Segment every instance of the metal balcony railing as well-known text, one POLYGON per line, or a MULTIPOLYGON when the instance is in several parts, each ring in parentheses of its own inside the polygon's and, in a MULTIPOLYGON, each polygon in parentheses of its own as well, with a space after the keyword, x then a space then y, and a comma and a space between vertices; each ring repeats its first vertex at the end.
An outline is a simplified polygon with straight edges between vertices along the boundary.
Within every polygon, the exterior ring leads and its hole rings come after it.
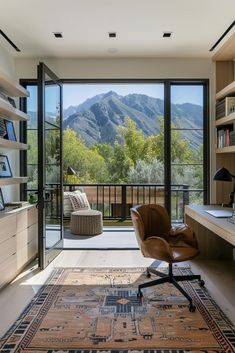
MULTIPOLYGON (((88 184, 64 183, 64 191, 72 191, 79 189, 86 193, 91 208, 99 210, 102 212, 104 220, 124 221, 130 219, 130 208, 139 204, 156 204, 156 203, 164 205, 164 184, 88 184)), ((174 184, 171 189, 172 199, 172 220, 175 222, 183 222, 184 212, 184 208, 190 201, 190 195, 197 193, 202 196, 203 190, 201 189, 189 189, 189 186, 184 184, 174 184)), ((49 187, 52 191, 53 195, 50 196, 51 202, 47 202, 47 216, 51 218, 57 218, 61 202, 59 196, 59 184, 50 184, 49 187)))

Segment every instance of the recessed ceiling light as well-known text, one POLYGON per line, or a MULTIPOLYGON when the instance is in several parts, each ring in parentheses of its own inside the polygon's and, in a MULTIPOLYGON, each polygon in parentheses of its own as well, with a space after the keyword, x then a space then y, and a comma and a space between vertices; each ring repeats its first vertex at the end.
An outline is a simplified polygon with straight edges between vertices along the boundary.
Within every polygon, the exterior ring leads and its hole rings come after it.
POLYGON ((53 33, 56 39, 57 38, 63 38, 62 32, 53 32, 53 33))
POLYGON ((108 33, 109 37, 110 38, 116 38, 117 34, 116 32, 110 32, 108 33))
POLYGON ((173 32, 163 32, 163 36, 164 38, 168 38, 171 37, 172 33, 173 32))
POLYGON ((118 49, 116 48, 108 48, 108 52, 112 54, 114 54, 118 52, 118 49))

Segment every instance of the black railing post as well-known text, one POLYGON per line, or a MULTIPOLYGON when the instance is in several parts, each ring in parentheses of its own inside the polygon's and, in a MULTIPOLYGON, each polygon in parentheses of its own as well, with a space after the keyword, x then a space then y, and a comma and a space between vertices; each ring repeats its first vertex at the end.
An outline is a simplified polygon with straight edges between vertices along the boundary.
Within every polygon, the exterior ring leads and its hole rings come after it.
POLYGON ((183 213, 184 211, 185 205, 189 205, 189 192, 188 188, 189 190, 189 185, 183 185, 183 213))
POLYGON ((126 195, 127 197, 126 192, 126 185, 122 185, 121 188, 121 221, 127 220, 126 219, 126 195))

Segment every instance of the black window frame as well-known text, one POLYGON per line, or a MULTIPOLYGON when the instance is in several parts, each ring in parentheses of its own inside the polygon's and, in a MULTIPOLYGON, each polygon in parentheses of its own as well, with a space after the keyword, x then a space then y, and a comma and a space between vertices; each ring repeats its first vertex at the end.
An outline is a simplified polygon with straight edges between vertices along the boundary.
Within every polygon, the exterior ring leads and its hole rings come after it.
MULTIPOLYGON (((164 160, 165 206, 168 211, 169 215, 171 215, 171 86, 182 85, 180 86, 187 85, 195 86, 199 85, 203 86, 203 201, 204 205, 210 204, 210 141, 209 108, 209 79, 198 79, 200 78, 188 79, 177 78, 171 79, 112 79, 61 79, 62 86, 64 84, 164 84, 164 129, 165 133, 164 146, 164 160)), ((21 151, 20 156, 20 176, 26 176, 27 166, 27 151, 21 151)), ((20 127, 20 141, 26 143, 26 130, 27 122, 21 122, 20 127)), ((24 87, 32 85, 37 85, 37 79, 20 79, 20 84, 24 87)), ((22 200, 26 200, 27 184, 21 184, 20 195, 22 200)), ((26 104, 27 106, 26 98, 20 98, 20 109, 26 112, 26 104)))

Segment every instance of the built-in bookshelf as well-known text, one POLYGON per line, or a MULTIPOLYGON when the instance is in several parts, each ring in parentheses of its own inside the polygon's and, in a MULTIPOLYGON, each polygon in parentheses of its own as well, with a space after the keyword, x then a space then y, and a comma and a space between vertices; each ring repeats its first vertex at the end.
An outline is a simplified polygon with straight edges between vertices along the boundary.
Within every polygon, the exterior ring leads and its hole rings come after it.
POLYGON ((28 177, 10 177, 8 178, 0 178, 0 187, 2 186, 18 184, 25 183, 27 183, 28 179, 28 177))
POLYGON ((235 123, 235 112, 233 113, 232 113, 227 116, 225 116, 221 118, 216 120, 215 122, 215 126, 218 127, 225 125, 231 124, 235 123))
POLYGON ((26 121, 29 119, 29 115, 28 115, 16 108, 15 108, 8 102, 2 98, 0 96, 0 116, 9 120, 18 121, 26 121))
POLYGON ((26 144, 20 142, 7 140, 7 139, 0 138, 0 148, 3 149, 20 150, 27 150, 29 146, 26 144))
POLYGON ((229 146, 221 148, 216 148, 216 152, 217 154, 224 153, 235 153, 235 146, 229 146))
POLYGON ((13 97, 28 97, 29 95, 29 93, 25 88, 18 84, 12 81, 12 79, 2 72, 0 72, 0 92, 1 92, 8 96, 13 97))
MULTIPOLYGON (((216 69, 216 93, 215 97, 216 101, 216 115, 214 121, 214 126, 216 131, 215 154, 216 165, 214 171, 222 167, 227 168, 231 174, 235 175, 235 95, 235 33, 233 33, 228 40, 224 42, 222 46, 217 51, 213 57, 216 69)), ((228 203, 229 199, 229 194, 233 189, 233 182, 222 182, 216 181, 216 203, 228 203)))
MULTIPOLYGON (((22 121, 26 121, 30 118, 28 115, 16 108, 16 101, 11 97, 25 97, 29 96, 29 92, 23 87, 16 83, 9 77, 5 73, 0 72, 0 112, 1 124, 0 147, 0 153, 3 157, 7 159, 8 151, 13 150, 19 151, 28 149, 28 145, 17 141, 14 130, 15 126, 11 121, 12 121, 16 124, 22 121), (9 131, 6 126, 11 123, 11 131, 13 136, 9 137, 9 131)), ((25 183, 28 181, 28 177, 22 177, 13 175, 12 177, 6 177, 0 174, 0 187, 3 187, 7 185, 11 185, 25 183)), ((9 165, 11 170, 10 163, 9 165)), ((19 152, 18 157, 19 159, 19 152)))

